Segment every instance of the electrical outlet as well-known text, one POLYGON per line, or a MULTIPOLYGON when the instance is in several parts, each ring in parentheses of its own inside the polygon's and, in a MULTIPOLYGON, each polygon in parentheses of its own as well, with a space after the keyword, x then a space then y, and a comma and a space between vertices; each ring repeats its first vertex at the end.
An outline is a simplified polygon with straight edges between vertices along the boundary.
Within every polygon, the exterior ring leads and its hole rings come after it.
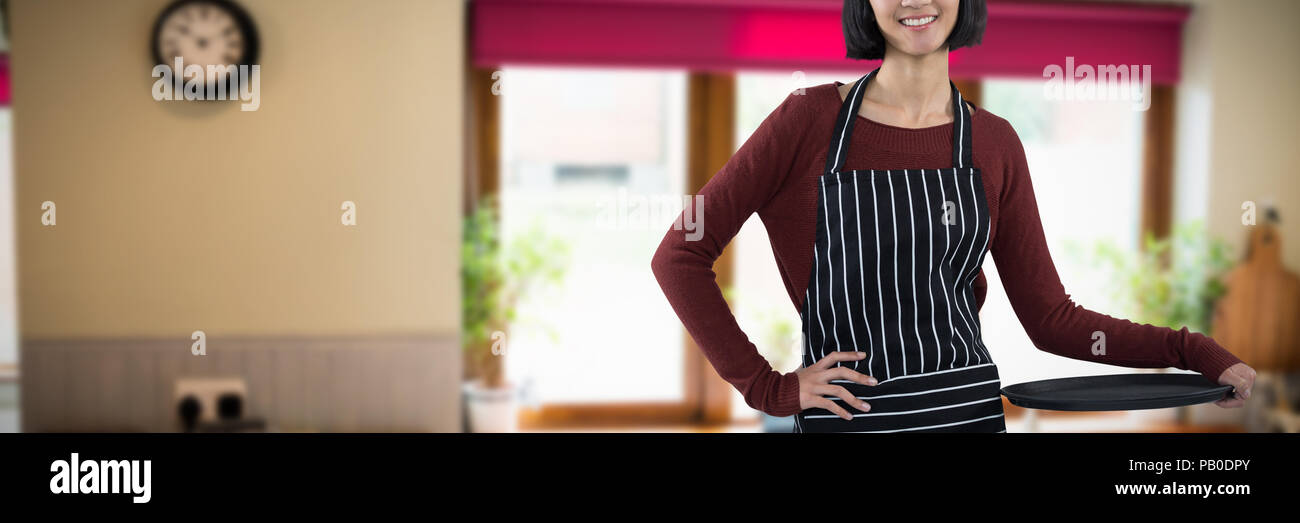
POLYGON ((177 378, 174 387, 174 412, 180 425, 184 428, 193 428, 192 424, 216 422, 219 418, 219 399, 226 395, 232 395, 238 398, 240 405, 246 405, 247 387, 243 377, 205 377, 203 378, 177 378), (193 402, 186 401, 193 398, 193 402))

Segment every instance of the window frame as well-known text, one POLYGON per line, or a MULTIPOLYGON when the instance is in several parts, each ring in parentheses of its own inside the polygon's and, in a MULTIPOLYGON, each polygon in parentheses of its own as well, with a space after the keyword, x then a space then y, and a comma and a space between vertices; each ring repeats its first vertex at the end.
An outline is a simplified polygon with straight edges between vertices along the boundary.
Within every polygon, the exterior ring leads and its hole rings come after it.
MULTIPOLYGON (((724 424, 730 422, 730 386, 717 375, 689 335, 684 331, 683 397, 681 401, 593 403, 544 403, 535 409, 520 409, 519 427, 526 430, 603 426, 691 424, 724 424)), ((732 155, 734 129, 734 76, 730 74, 690 72, 687 86, 686 187, 690 194, 696 194, 732 155)), ((467 215, 482 197, 500 194, 500 98, 491 92, 497 70, 470 66, 467 71, 466 146, 464 209, 467 215)), ((733 258, 727 249, 715 265, 719 287, 725 287, 731 280, 733 258)))
MULTIPOLYGON (((572 403, 546 403, 535 409, 520 410, 520 427, 527 430, 608 426, 693 424, 726 424, 731 422, 731 386, 718 376, 690 336, 684 330, 684 395, 680 402, 627 402, 594 404, 572 403)), ((686 158, 687 188, 690 194, 697 193, 734 153, 736 72, 688 72, 686 158)), ((1162 238, 1168 236, 1172 223, 1175 86, 1157 85, 1152 88, 1152 103, 1144 116, 1140 208, 1140 233, 1162 238)), ((469 65, 466 77, 466 158, 464 208, 467 214, 481 197, 500 192, 500 101, 492 92, 496 70, 469 65)), ((726 248, 715 264, 718 285, 724 288, 732 282, 735 261, 732 249, 726 248)), ((965 98, 982 107, 982 79, 952 79, 965 98)), ((1002 399, 1007 417, 1013 418, 1026 415, 1059 416, 1098 415, 1094 413, 1054 412, 1031 412, 1002 399)))

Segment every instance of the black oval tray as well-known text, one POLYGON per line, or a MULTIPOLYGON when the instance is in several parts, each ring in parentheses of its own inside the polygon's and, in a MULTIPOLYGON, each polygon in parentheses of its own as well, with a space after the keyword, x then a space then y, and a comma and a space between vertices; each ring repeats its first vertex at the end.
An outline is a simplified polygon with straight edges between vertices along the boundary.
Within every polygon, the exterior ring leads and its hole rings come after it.
POLYGON ((1142 373, 1060 378, 1021 383, 1003 387, 1000 392, 1014 405, 1036 409, 1070 411, 1107 411, 1157 409, 1213 402, 1228 396, 1234 388, 1227 385, 1215 385, 1201 374, 1163 374, 1142 373))

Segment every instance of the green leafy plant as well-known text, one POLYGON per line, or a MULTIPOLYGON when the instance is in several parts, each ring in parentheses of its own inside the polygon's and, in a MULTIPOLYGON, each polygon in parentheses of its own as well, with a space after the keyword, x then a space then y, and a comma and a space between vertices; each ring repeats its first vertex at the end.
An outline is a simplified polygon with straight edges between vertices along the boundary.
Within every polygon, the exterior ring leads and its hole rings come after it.
POLYGON ((462 345, 466 357, 465 378, 481 379, 486 387, 498 387, 504 384, 502 345, 506 332, 517 317, 517 305, 522 298, 542 285, 559 283, 563 278, 569 255, 568 245, 562 240, 546 234, 538 224, 533 224, 532 229, 509 240, 502 238, 495 199, 488 197, 483 199, 463 221, 461 252, 462 316, 462 345))
POLYGON ((1178 224, 1168 238, 1156 239, 1148 233, 1143 239, 1144 249, 1137 252, 1122 248, 1109 238, 1094 244, 1092 256, 1095 265, 1108 273, 1111 284, 1109 291, 1120 303, 1129 308, 1128 316, 1132 321, 1176 329, 1186 326, 1191 330, 1209 335, 1214 304, 1226 291, 1222 278, 1233 262, 1228 244, 1211 236, 1199 220, 1178 224))
POLYGON ((801 362, 802 354, 796 350, 795 344, 801 339, 802 334, 797 325, 788 315, 776 310, 768 310, 760 314, 761 320, 766 327, 766 331, 762 333, 765 343, 759 346, 759 352, 778 371, 787 372, 797 369, 801 362))
POLYGON ((798 322, 798 315, 793 315, 781 305, 785 303, 765 304, 760 300, 742 292, 733 285, 726 285, 721 288, 724 299, 731 305, 744 301, 747 305, 743 309, 749 324, 761 326, 760 332, 755 333, 755 344, 758 351, 774 369, 784 372, 797 369, 803 357, 797 345, 803 337, 798 322))

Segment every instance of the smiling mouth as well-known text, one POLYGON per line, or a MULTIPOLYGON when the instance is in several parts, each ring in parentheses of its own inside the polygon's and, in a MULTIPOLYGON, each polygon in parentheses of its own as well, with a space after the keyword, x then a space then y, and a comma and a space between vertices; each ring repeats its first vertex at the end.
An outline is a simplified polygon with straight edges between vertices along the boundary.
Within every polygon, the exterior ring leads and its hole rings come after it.
POLYGON ((910 29, 919 30, 927 27, 937 19, 937 15, 911 17, 900 19, 899 22, 910 29))

